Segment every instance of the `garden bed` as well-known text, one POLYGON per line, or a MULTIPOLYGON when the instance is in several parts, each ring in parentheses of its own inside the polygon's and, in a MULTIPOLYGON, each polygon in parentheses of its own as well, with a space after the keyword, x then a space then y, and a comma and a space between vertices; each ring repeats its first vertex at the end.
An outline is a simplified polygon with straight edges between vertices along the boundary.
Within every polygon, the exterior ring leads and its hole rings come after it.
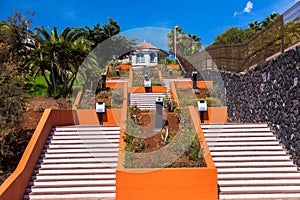
POLYGON ((124 164, 125 168, 147 168, 164 167, 168 168, 193 167, 204 167, 206 166, 201 153, 200 143, 196 133, 194 132, 189 124, 189 119, 185 113, 185 117, 179 117, 179 113, 163 111, 163 115, 166 120, 164 121, 165 127, 159 130, 155 130, 155 111, 150 111, 140 110, 137 108, 131 108, 129 112, 129 118, 127 121, 127 128, 126 128, 124 140, 126 144, 125 149, 126 150, 125 157, 125 162, 124 164), (159 157, 151 156, 138 156, 141 154, 151 154, 160 151, 165 153, 159 154, 159 157), (180 141, 187 144, 171 146, 175 140, 176 145, 180 141), (164 152, 164 149, 168 149, 171 152, 164 152), (168 136, 166 139, 166 132, 168 136))
MULTIPOLYGON (((154 86, 162 86, 163 84, 162 80, 161 79, 159 74, 159 70, 155 67, 147 67, 146 72, 148 76, 149 80, 151 80, 151 85, 154 86)), ((132 87, 144 86, 144 69, 142 68, 138 68, 140 69, 134 69, 133 72, 132 83, 132 87)))
POLYGON ((123 97, 124 89, 122 88, 107 88, 107 90, 105 91, 100 91, 96 94, 90 93, 86 93, 82 95, 82 98, 78 106, 78 109, 95 109, 95 103, 98 102, 104 102, 107 109, 118 109, 122 108, 123 104, 123 97))

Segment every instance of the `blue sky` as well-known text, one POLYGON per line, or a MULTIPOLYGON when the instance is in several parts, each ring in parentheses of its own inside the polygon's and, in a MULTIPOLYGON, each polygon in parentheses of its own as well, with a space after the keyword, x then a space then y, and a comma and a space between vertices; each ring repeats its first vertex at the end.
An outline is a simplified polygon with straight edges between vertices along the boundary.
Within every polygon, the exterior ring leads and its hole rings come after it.
POLYGON ((0 0, 0 20, 6 20, 8 16, 13 16, 14 10, 18 10, 24 13, 28 10, 35 11, 32 27, 39 26, 51 27, 56 26, 61 30, 66 27, 71 26, 77 26, 82 27, 86 25, 92 26, 98 22, 103 24, 108 22, 107 18, 111 17, 119 23, 122 31, 125 35, 134 37, 139 36, 141 40, 145 40, 155 45, 162 46, 155 38, 160 37, 157 31, 163 35, 176 25, 180 26, 190 33, 196 34, 201 38, 204 45, 205 46, 213 42, 214 38, 225 30, 233 26, 244 28, 251 22, 255 20, 259 21, 263 19, 273 12, 277 12, 281 14, 299 0, 204 0, 206 1, 194 0, 173 1, 165 0, 138 1, 136 0, 125 1, 117 0, 113 1, 91 0, 87 1, 73 0, 53 0, 49 1, 41 0, 0 0), (155 27, 154 31, 148 31, 152 29, 140 29, 144 27, 155 27), (146 36, 142 36, 140 32, 146 33, 146 36))

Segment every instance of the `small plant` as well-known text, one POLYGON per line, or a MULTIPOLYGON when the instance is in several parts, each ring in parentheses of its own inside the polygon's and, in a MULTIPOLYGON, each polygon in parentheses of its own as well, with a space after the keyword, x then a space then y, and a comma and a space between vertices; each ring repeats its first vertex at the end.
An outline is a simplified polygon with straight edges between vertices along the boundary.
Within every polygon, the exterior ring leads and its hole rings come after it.
POLYGON ((174 111, 178 105, 177 106, 177 102, 173 101, 171 97, 167 94, 166 95, 164 98, 164 107, 170 112, 174 112, 174 111))

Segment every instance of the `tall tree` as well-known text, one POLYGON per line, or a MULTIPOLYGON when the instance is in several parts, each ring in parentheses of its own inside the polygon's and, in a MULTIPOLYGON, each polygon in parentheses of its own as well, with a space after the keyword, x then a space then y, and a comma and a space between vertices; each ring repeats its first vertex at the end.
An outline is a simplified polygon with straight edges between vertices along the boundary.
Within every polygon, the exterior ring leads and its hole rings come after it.
MULTIPOLYGON (((175 30, 176 36, 176 51, 183 56, 189 56, 199 52, 201 50, 202 46, 201 39, 195 34, 186 34, 186 32, 180 27, 176 27, 176 32, 175 30)), ((175 37, 174 32, 174 28, 167 34, 168 40, 168 47, 170 51, 175 52, 174 49, 174 41, 175 37)))
POLYGON ((223 33, 217 36, 213 44, 214 45, 232 44, 236 44, 240 43, 244 41, 244 37, 245 35, 243 30, 236 27, 233 27, 227 30, 223 33))
POLYGON ((48 85, 48 91, 50 95, 58 96, 60 95, 67 96, 71 91, 74 82, 77 76, 78 71, 81 64, 84 60, 87 55, 90 51, 93 43, 81 35, 76 33, 73 28, 66 28, 59 34, 57 29, 55 26, 54 29, 49 32, 43 28, 37 28, 38 33, 35 38, 35 48, 32 55, 30 57, 28 64, 31 68, 35 69, 36 73, 41 73, 44 77, 48 85), (46 71, 50 71, 50 77, 46 76, 46 71))

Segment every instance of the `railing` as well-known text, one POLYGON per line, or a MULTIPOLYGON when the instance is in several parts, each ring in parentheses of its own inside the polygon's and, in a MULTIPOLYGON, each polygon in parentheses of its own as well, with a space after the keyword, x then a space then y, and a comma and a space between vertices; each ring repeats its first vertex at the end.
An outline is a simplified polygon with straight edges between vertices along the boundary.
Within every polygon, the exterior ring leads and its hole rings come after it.
POLYGON ((192 66, 197 69, 216 68, 225 70, 238 72, 246 70, 255 65, 265 62, 267 58, 279 52, 284 52, 285 49, 299 42, 300 40, 300 0, 297 3, 280 16, 272 23, 259 33, 245 42, 239 44, 227 45, 209 46, 203 51, 191 56, 183 58, 190 64, 184 63, 187 70, 192 66))

